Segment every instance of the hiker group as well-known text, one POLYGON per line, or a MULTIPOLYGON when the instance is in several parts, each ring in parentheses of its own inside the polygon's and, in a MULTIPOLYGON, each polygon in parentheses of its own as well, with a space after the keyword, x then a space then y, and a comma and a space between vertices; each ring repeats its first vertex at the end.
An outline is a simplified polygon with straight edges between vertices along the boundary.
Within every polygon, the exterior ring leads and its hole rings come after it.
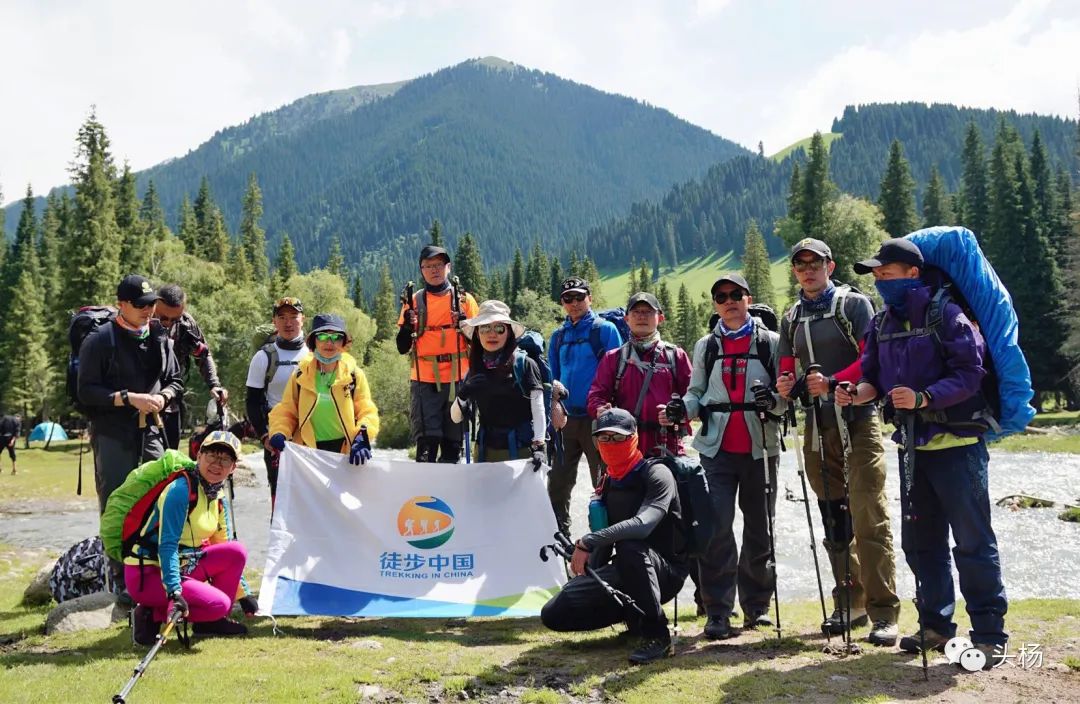
MULTIPOLYGON (((478 302, 455 280, 448 251, 430 244, 419 253, 420 284, 403 291, 396 348, 410 359, 410 429, 418 463, 524 460, 535 470, 545 468, 553 519, 573 579, 543 608, 542 621, 554 631, 588 630, 623 623, 642 640, 629 659, 644 664, 672 653, 671 631, 663 608, 691 577, 706 639, 721 641, 739 632, 731 621, 738 604, 744 629, 781 629, 775 515, 779 461, 786 433, 803 410, 805 438, 796 450, 810 536, 815 525, 805 479, 814 491, 832 583, 830 610, 818 571, 823 630, 851 645, 851 629, 869 625, 868 642, 916 653, 941 648, 956 634, 949 534, 976 645, 989 656, 1007 640, 1003 621, 1007 606, 989 508, 985 433, 994 421, 981 392, 987 366, 984 340, 965 312, 910 239, 889 240, 855 271, 872 274, 885 307, 878 314, 866 294, 832 279, 836 264, 826 243, 806 238, 791 249, 790 262, 800 290, 795 304, 780 316, 753 302, 753 290, 739 273, 722 274, 709 289, 715 317, 690 353, 660 338, 664 312, 652 293, 635 293, 618 313, 594 311, 589 282, 570 276, 558 289, 565 318, 547 341, 519 323, 503 301, 478 302), (903 553, 916 578, 919 632, 901 638, 880 413, 896 425, 902 469, 903 553), (592 486, 588 529, 571 541, 571 497, 583 454, 592 486), (736 506, 742 515, 742 535, 734 534, 736 506)), ((240 439, 224 428, 207 433, 191 457, 178 452, 184 376, 193 357, 220 412, 229 404, 208 348, 178 286, 156 288, 134 274, 119 283, 116 308, 80 310, 72 329, 75 395, 90 421, 102 529, 112 580, 137 603, 133 618, 136 641, 151 645, 173 612, 186 613, 199 634, 234 635, 246 630, 227 615, 234 602, 251 614, 259 607, 240 578, 246 555, 236 539, 226 486, 240 456, 240 439)), ((274 334, 252 357, 246 384, 245 415, 263 447, 273 505, 279 479, 278 458, 288 442, 348 456, 354 466, 371 460, 380 421, 364 371, 350 352, 351 337, 341 316, 320 311, 305 336, 305 307, 297 297, 281 297, 271 310, 274 334)))

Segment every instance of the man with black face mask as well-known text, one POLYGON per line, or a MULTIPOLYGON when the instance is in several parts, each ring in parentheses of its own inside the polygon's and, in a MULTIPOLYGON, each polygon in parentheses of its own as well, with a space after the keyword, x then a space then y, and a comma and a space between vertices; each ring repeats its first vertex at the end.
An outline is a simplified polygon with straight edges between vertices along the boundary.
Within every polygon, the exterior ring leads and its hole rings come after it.
POLYGON ((304 343, 303 325, 304 319, 302 302, 296 297, 283 297, 275 302, 273 309, 273 320, 276 336, 257 351, 250 362, 246 386, 247 391, 245 407, 248 418, 264 445, 264 460, 266 464, 271 495, 272 507, 275 499, 278 473, 278 455, 269 444, 269 411, 281 401, 286 383, 298 364, 312 355, 304 343))

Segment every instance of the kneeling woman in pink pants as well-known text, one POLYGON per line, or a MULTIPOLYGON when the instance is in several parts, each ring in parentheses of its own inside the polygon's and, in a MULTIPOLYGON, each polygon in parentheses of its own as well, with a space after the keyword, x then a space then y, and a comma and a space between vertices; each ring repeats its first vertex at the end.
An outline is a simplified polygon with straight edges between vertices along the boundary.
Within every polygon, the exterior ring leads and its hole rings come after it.
MULTIPOLYGON (((238 594, 247 551, 239 542, 228 540, 228 512, 223 489, 225 481, 235 469, 241 445, 234 435, 226 431, 217 431, 210 434, 201 445, 196 464, 189 477, 179 477, 161 492, 141 531, 139 544, 135 549, 142 556, 125 558, 125 574, 127 589, 137 604, 133 614, 133 638, 140 645, 152 645, 171 608, 185 612, 195 634, 227 636, 246 634, 246 626, 227 617, 238 594), (152 560, 154 539, 156 543, 157 560, 152 560)), ((239 600, 245 613, 254 613, 258 607, 253 597, 246 596, 239 600)))

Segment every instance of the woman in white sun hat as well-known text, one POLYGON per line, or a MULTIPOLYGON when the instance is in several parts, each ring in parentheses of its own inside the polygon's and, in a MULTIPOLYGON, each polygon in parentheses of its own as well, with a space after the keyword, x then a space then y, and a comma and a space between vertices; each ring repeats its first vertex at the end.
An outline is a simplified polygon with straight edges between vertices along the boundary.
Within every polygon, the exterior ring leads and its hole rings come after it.
POLYGON ((457 398, 451 409, 451 419, 460 424, 473 409, 478 412, 474 446, 476 461, 500 461, 525 457, 532 457, 534 470, 547 462, 544 441, 547 425, 540 368, 536 361, 525 355, 515 355, 518 339, 525 331, 525 327, 511 318, 509 307, 501 301, 489 300, 481 304, 476 316, 461 322, 462 332, 470 342, 469 356, 470 372, 458 389, 457 398))

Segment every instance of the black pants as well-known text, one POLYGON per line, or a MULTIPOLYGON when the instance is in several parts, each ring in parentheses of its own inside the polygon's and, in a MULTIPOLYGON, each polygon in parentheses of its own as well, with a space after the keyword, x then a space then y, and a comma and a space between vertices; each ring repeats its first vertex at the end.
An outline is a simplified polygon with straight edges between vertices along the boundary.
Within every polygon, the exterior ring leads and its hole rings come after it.
POLYGON ((643 637, 663 637, 668 635, 666 615, 661 605, 676 597, 688 574, 685 565, 670 562, 643 541, 623 541, 616 544, 616 553, 612 562, 597 568, 596 573, 613 587, 627 593, 646 615, 642 618, 634 610, 621 608, 601 585, 587 575, 574 577, 542 608, 541 619, 545 626, 554 631, 583 631, 594 630, 625 622, 631 627, 639 625, 643 637))
POLYGON ((178 450, 180 445, 182 422, 182 411, 178 410, 174 412, 165 412, 161 414, 164 427, 166 448, 178 450))
POLYGON ((158 428, 151 426, 143 430, 133 429, 124 437, 120 437, 98 433, 91 427, 90 442, 94 455, 95 480, 100 512, 103 512, 109 495, 123 484, 129 473, 142 463, 160 458, 164 453, 164 435, 158 428))

